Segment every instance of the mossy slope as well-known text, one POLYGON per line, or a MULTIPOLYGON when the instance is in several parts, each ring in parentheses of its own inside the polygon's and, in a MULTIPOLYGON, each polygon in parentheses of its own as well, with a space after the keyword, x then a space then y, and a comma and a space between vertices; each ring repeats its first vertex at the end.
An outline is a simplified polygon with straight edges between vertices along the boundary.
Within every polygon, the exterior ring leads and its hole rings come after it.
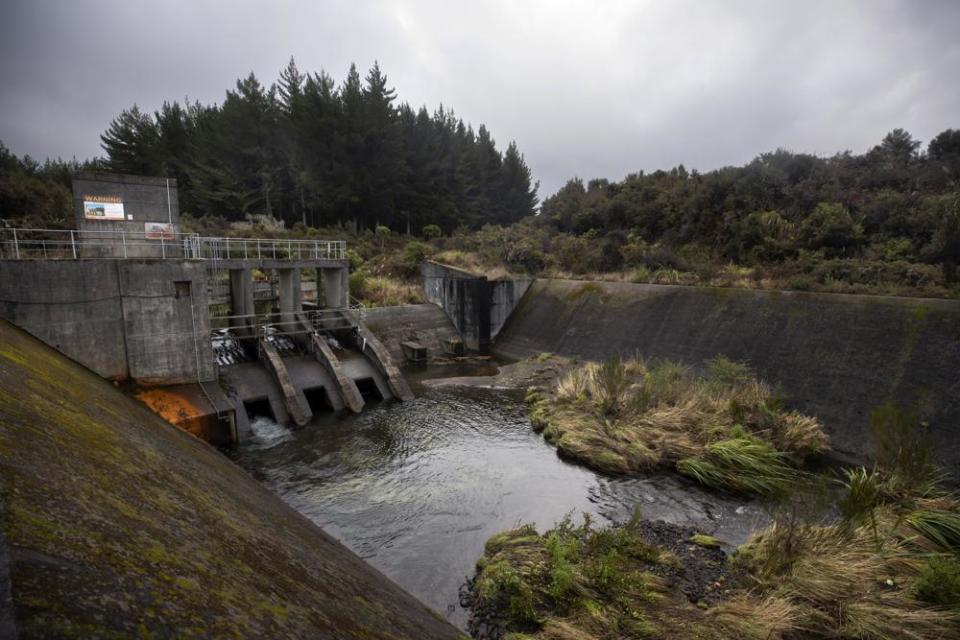
POLYGON ((2 534, 9 560, 15 620, 21 637, 199 637, 456 638, 459 632, 283 503, 211 447, 179 431, 96 376, 5 321, 0 321, 0 484, 2 534))

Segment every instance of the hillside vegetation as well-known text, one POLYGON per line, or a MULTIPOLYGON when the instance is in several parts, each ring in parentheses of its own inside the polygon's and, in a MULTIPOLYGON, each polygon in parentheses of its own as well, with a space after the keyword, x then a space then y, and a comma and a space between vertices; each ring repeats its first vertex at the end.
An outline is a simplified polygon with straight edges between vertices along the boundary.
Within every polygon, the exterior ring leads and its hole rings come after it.
POLYGON ((761 154, 747 164, 702 172, 684 167, 633 173, 620 180, 573 178, 538 206, 537 183, 515 143, 499 148, 484 125, 474 129, 442 105, 432 112, 400 102, 377 64, 363 78, 353 66, 339 85, 326 72, 303 73, 292 60, 268 86, 252 75, 237 81, 219 105, 167 103, 152 113, 133 106, 109 123, 101 137, 105 157, 83 162, 18 158, 0 145, 0 217, 6 225, 26 227, 71 227, 70 176, 81 169, 176 177, 186 228, 238 235, 341 238, 349 240, 366 263, 364 298, 385 304, 417 298, 401 281, 411 282, 410 255, 425 256, 497 277, 515 274, 667 284, 725 286, 960 298, 960 130, 946 129, 924 145, 902 129, 894 129, 864 153, 841 152, 828 158, 781 149, 761 154), (386 234, 403 242, 383 242, 386 234))

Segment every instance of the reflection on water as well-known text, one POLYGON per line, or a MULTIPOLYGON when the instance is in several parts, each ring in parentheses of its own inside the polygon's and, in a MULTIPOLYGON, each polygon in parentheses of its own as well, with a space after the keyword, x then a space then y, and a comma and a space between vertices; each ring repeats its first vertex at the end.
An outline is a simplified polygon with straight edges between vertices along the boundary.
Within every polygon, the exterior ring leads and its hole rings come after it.
POLYGON ((567 513, 589 512, 602 520, 625 520, 637 503, 646 517, 695 526, 735 544, 741 542, 764 516, 758 506, 731 499, 719 499, 671 475, 641 479, 610 479, 558 459, 554 449, 533 432, 521 402, 494 391, 431 389, 410 403, 383 403, 353 417, 317 416, 308 426, 295 431, 258 419, 254 424, 255 440, 236 451, 236 459, 282 498, 417 597, 462 627, 467 617, 458 604, 458 586, 470 574, 488 536, 522 522, 534 522, 542 532, 567 513))

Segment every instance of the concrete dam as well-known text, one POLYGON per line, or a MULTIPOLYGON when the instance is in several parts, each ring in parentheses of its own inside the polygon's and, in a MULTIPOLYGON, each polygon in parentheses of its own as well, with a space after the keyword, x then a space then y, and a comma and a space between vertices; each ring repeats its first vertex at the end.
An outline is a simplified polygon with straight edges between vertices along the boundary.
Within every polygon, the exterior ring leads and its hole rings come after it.
POLYGON ((209 237, 180 232, 175 185, 161 179, 90 174, 75 180, 76 230, 1 230, 0 253, 0 469, 0 636, 183 635, 210 637, 455 638, 462 634, 435 611, 462 625, 451 599, 490 535, 525 518, 547 526, 575 507, 613 522, 642 501, 646 513, 742 540, 761 509, 661 479, 616 482, 560 461, 531 430, 522 408, 505 396, 424 390, 404 361, 457 354, 459 346, 509 362, 545 352, 591 360, 635 354, 698 366, 718 354, 748 363, 761 377, 779 386, 788 404, 823 420, 834 450, 847 460, 870 461, 868 425, 871 412, 885 401, 918 406, 942 465, 960 478, 960 448, 954 432, 960 419, 960 301, 536 279, 492 280, 434 262, 421 266, 426 305, 361 309, 350 299, 343 241, 209 237), (265 446, 253 426, 265 417, 283 433, 265 446), (206 443, 241 451, 237 458, 258 480, 206 443), (324 531, 346 540, 367 562, 324 531))
POLYGON ((215 444, 234 444, 249 437, 249 416, 261 412, 282 423, 305 424, 316 410, 361 412, 367 397, 408 400, 411 393, 386 347, 367 329, 360 314, 350 306, 344 242, 331 241, 210 238, 179 232, 175 192, 163 179, 82 173, 74 182, 78 229, 66 231, 4 230, 0 268, 0 315, 107 379, 138 385, 140 398, 172 422, 215 444), (91 219, 86 212, 101 199, 126 203, 122 220, 91 219), (304 271, 312 276, 309 289, 302 278, 304 271))

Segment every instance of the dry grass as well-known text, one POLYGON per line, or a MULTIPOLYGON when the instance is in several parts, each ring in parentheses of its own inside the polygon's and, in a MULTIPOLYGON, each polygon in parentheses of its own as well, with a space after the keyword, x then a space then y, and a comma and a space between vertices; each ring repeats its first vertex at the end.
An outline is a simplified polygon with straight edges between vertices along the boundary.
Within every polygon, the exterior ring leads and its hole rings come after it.
POLYGON ((410 283, 390 277, 382 276, 375 276, 366 278, 359 282, 359 287, 356 281, 352 283, 351 295, 362 302, 366 306, 374 307, 395 306, 409 304, 418 304, 426 302, 422 289, 418 284, 410 283))
POLYGON ((887 506, 880 515, 880 535, 868 524, 852 529, 839 524, 788 526, 775 524, 740 549, 738 558, 756 582, 756 589, 742 602, 732 602, 715 610, 718 623, 747 637, 788 637, 835 638, 929 640, 956 636, 960 630, 958 613, 926 605, 915 598, 913 589, 925 557, 910 540, 901 536, 899 520, 887 506), (790 611, 789 615, 772 615, 761 603, 771 601, 784 603, 783 611, 790 611), (757 629, 757 634, 748 633, 744 629, 757 629), (786 628, 780 623, 790 621, 786 628))
POLYGON ((796 606, 788 600, 781 597, 773 596, 758 598, 743 594, 712 609, 709 614, 717 625, 732 638, 740 638, 744 640, 779 640, 796 630, 800 618, 796 606))
POLYGON ((501 263, 494 264, 484 261, 478 253, 470 251, 451 249, 434 254, 430 259, 439 263, 460 268, 478 274, 484 274, 489 280, 506 279, 518 277, 501 263))
POLYGON ((620 474, 634 474, 660 468, 678 467, 682 472, 712 486, 753 493, 777 493, 792 477, 790 463, 826 448, 827 439, 817 419, 783 409, 768 385, 756 380, 747 367, 719 357, 710 362, 706 376, 695 376, 685 367, 667 361, 651 365, 638 358, 585 364, 562 375, 551 395, 533 397, 532 422, 563 453, 602 471, 620 474))

